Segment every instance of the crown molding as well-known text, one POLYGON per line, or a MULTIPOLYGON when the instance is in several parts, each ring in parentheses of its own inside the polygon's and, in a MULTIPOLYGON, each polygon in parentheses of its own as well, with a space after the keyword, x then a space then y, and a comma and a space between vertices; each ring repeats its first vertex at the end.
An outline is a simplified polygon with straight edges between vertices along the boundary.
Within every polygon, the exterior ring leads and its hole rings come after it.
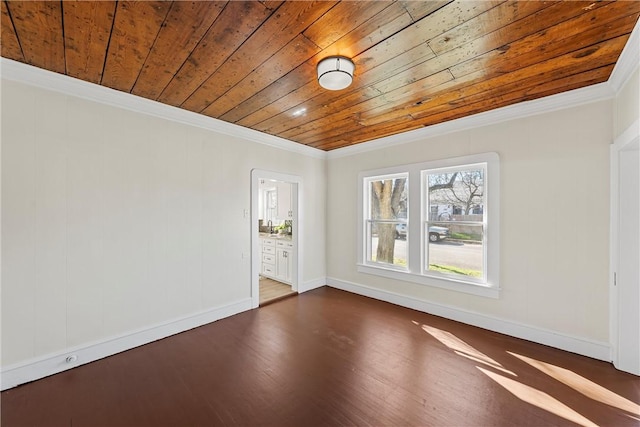
POLYGON ((635 26, 628 41, 623 49, 620 56, 608 81, 616 94, 620 91, 622 87, 626 84, 633 74, 640 67, 640 21, 638 21, 635 26))
POLYGON ((243 139, 314 158, 326 159, 326 152, 278 137, 179 108, 106 87, 11 60, 3 57, 0 63, 0 76, 4 79, 21 83, 103 104, 157 117, 176 122, 197 127, 230 136, 243 139))

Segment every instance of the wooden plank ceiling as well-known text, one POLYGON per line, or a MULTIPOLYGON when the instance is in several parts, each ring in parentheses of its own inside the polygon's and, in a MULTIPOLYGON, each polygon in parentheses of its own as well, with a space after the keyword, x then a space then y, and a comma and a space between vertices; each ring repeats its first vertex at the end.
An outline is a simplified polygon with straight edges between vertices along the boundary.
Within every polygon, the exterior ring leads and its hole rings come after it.
POLYGON ((606 82, 640 14, 639 1, 326 1, 233 1, 142 1, 138 2, 2 1, 1 53, 4 57, 230 122, 324 150, 330 150, 601 82, 606 82), (317 84, 315 66, 323 57, 340 54, 354 59, 356 70, 353 85, 341 91, 326 91, 317 84))

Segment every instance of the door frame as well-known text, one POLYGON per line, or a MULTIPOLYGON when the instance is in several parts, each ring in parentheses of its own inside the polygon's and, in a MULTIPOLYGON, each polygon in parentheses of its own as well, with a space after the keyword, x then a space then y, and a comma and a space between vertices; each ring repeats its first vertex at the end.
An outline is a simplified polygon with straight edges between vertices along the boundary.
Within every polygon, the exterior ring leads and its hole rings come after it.
MULTIPOLYGON (((628 236, 620 231, 621 219, 620 204, 621 200, 620 187, 620 176, 623 171, 620 160, 621 156, 640 156, 640 121, 636 120, 632 125, 615 140, 610 149, 610 266, 609 307, 609 338, 611 349, 611 360, 616 368, 640 376, 640 363, 628 361, 640 360, 640 337, 638 331, 630 332, 628 327, 621 327, 621 325, 631 325, 637 322, 635 318, 640 307, 640 277, 635 277, 630 283, 618 280, 618 273, 621 261, 620 246, 628 236), (623 291, 625 295, 636 294, 637 298, 628 299, 621 296, 621 287, 625 287, 623 291)), ((640 185, 635 197, 640 199, 640 185)), ((635 239, 640 239, 638 234, 635 239)))
POLYGON ((295 175, 258 169, 251 170, 251 218, 250 222, 251 232, 251 307, 256 309, 259 305, 259 278, 261 262, 261 257, 259 251, 259 214, 258 210, 259 202, 259 184, 261 179, 265 179, 291 183, 292 199, 292 242, 294 246, 293 252, 294 256, 292 280, 292 290, 297 292, 302 275, 302 255, 303 241, 302 237, 303 225, 302 205, 303 185, 302 177, 295 175))

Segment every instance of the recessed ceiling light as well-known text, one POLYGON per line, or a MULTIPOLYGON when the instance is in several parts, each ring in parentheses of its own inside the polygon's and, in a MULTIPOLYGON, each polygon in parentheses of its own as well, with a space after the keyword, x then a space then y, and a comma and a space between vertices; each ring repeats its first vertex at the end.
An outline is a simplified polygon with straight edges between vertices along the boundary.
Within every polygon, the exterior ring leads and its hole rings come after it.
POLYGON ((302 108, 293 112, 292 115, 295 117, 301 116, 302 115, 307 111, 306 108, 302 108))

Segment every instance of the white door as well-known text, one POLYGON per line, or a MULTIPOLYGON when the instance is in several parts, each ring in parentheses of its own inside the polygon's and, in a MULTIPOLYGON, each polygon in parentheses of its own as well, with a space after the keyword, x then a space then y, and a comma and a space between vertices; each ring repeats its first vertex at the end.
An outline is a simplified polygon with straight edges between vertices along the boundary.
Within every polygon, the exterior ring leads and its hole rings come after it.
POLYGON ((613 364, 619 369, 640 376, 640 202, 640 165, 639 136, 629 141, 616 141, 611 150, 612 198, 611 218, 612 224, 611 259, 612 281, 610 309, 612 357, 613 364))

